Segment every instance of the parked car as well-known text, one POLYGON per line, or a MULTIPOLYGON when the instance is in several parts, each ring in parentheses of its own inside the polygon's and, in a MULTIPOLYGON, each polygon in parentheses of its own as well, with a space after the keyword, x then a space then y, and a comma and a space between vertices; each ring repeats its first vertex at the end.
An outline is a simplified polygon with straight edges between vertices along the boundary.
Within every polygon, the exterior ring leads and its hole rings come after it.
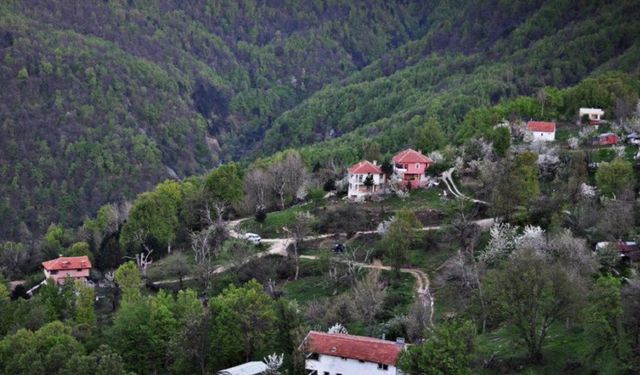
POLYGON ((338 243, 334 245, 333 250, 334 253, 343 253, 345 250, 345 248, 344 244, 340 243, 338 243))
POLYGON ((244 239, 250 242, 255 245, 259 245, 261 242, 261 238, 258 234, 252 233, 247 233, 244 235, 244 239))

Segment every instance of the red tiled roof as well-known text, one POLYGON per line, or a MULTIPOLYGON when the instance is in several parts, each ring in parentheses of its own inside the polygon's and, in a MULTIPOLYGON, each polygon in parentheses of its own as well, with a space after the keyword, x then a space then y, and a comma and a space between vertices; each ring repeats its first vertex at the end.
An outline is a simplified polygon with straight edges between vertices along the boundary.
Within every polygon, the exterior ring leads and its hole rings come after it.
POLYGON ((432 164, 434 160, 432 160, 421 153, 412 149, 407 149, 402 151, 395 155, 392 159, 394 163, 425 163, 432 164))
POLYGON ((368 161, 364 160, 357 163, 352 166, 347 171, 352 174, 381 174, 382 172, 381 168, 368 161))
POLYGON ((42 265, 47 270, 53 270, 76 269, 90 269, 92 266, 90 261, 87 256, 80 256, 76 257, 59 257, 59 258, 43 262, 42 265))
POLYGON ((529 121, 527 125, 527 127, 529 131, 540 132, 555 132, 556 130, 556 126, 555 122, 530 121, 529 121))
POLYGON ((384 340, 361 336, 356 336, 344 334, 333 334, 311 331, 305 339, 305 351, 327 355, 390 365, 395 365, 404 346, 391 341, 384 340))

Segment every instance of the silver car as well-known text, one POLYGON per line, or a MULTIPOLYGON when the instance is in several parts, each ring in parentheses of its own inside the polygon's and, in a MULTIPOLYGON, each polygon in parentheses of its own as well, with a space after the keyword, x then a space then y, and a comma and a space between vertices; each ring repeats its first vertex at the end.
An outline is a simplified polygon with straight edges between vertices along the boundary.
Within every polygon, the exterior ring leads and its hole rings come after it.
POLYGON ((244 235, 244 239, 250 242, 255 245, 259 245, 261 242, 261 238, 258 234, 252 233, 247 233, 244 235))

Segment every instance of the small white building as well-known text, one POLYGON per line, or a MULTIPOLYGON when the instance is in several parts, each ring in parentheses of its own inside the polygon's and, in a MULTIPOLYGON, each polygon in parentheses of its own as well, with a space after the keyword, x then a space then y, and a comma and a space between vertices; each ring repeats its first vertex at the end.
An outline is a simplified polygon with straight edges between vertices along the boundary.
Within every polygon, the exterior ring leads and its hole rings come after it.
POLYGON ((404 341, 395 342, 361 336, 335 333, 327 333, 312 331, 304 338, 301 348, 306 355, 305 366, 307 375, 354 375, 358 374, 377 375, 396 375, 403 373, 395 367, 401 353, 405 348, 404 341))
POLYGON ((583 117, 583 116, 588 115, 589 119, 591 125, 598 125, 602 120, 602 116, 604 115, 604 111, 602 109, 598 108, 580 108, 579 111, 579 120, 581 121, 583 117))
POLYGON ((252 361, 254 362, 249 362, 230 368, 218 371, 217 375, 260 375, 264 373, 268 370, 268 366, 264 363, 259 361, 252 361))
POLYGON ((381 169, 375 162, 371 162, 364 160, 355 164, 348 169, 348 197, 351 199, 357 199, 377 193, 381 191, 385 182, 385 177, 381 169), (372 183, 369 187, 366 184, 367 179, 371 179, 372 183))
POLYGON ((533 141, 555 141, 556 126, 555 122, 529 121, 527 124, 527 130, 529 134, 529 138, 533 141))

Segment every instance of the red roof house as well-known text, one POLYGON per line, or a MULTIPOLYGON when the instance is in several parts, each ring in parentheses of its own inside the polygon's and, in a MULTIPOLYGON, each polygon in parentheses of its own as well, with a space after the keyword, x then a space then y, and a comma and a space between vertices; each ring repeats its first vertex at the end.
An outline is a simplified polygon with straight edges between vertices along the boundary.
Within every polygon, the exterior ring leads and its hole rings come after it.
POLYGON ((382 172, 381 168, 375 164, 365 160, 357 163, 350 167, 347 171, 351 174, 381 174, 382 172))
POLYGON ((355 164, 348 169, 348 180, 349 184, 348 189, 348 197, 351 199, 358 199, 381 191, 384 183, 385 183, 385 177, 381 169, 375 162, 371 162, 364 160, 355 164), (367 179, 370 179, 371 184, 367 184, 367 179))
POLYGON ((527 124, 527 131, 531 134, 534 141, 555 141, 556 124, 555 122, 529 121, 527 124))
POLYGON ((90 260, 87 256, 79 256, 77 257, 59 257, 59 258, 43 262, 42 264, 46 278, 51 278, 57 284, 63 284, 65 279, 69 277, 73 279, 83 280, 85 281, 88 279, 90 271, 92 267, 90 260))
POLYGON ((612 133, 605 133, 597 136, 594 140, 594 144, 603 146, 610 145, 614 145, 618 144, 620 140, 618 136, 616 134, 612 133))
POLYGON ((307 355, 306 368, 311 371, 315 371, 319 374, 326 372, 333 373, 353 373, 376 373, 371 369, 382 369, 389 370, 394 375, 396 364, 400 355, 405 348, 404 342, 394 342, 368 337, 334 333, 327 333, 312 331, 305 337, 301 347, 307 355))
POLYGON ((416 151, 412 149, 406 149, 395 155, 392 160, 394 168, 394 173, 400 177, 404 186, 413 188, 417 188, 423 184, 426 180, 426 170, 434 163, 432 159, 424 155, 420 151, 416 151))

